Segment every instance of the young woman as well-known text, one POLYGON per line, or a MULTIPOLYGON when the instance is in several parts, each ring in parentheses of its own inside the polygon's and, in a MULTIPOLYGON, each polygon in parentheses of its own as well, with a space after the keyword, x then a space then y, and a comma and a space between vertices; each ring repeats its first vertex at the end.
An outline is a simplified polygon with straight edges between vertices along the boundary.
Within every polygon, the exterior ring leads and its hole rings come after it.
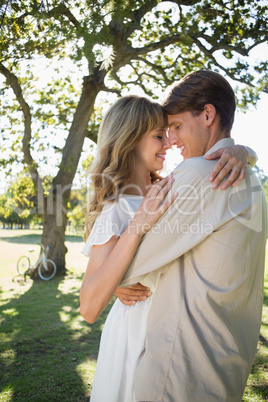
MULTIPOLYGON (((90 257, 80 292, 80 312, 87 322, 93 323, 111 300, 136 251, 143 236, 157 221, 175 200, 176 194, 171 197, 169 191, 173 182, 172 176, 162 179, 155 173, 163 168, 166 152, 170 147, 169 139, 166 135, 166 120, 160 105, 145 98, 128 96, 120 99, 110 108, 102 122, 98 139, 98 153, 91 171, 93 193, 86 225, 86 243, 83 252, 90 257)), ((91 402, 135 402, 134 385, 134 377, 135 369, 143 352, 147 318, 151 303, 161 272, 157 271, 147 275, 142 284, 150 289, 152 296, 141 302, 135 303, 130 306, 123 304, 117 299, 112 308, 106 321, 102 334, 97 366, 91 398, 91 402)))

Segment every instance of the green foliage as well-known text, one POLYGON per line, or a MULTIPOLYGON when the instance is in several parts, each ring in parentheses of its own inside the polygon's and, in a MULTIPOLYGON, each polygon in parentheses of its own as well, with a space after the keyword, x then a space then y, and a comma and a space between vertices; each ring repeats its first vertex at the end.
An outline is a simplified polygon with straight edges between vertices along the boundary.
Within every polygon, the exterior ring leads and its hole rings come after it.
POLYGON ((266 178, 266 180, 263 185, 264 193, 266 198, 267 206, 268 209, 268 178, 266 178))
POLYGON ((87 172, 94 159, 94 156, 93 155, 89 155, 84 161, 83 159, 82 166, 84 171, 87 172))
POLYGON ((82 161, 82 168, 80 172, 80 177, 81 189, 72 189, 70 197, 70 200, 67 205, 68 209, 67 218, 68 216, 69 226, 77 232, 83 233, 86 216, 86 207, 88 195, 88 182, 87 177, 89 168, 94 159, 93 154, 90 154, 87 158, 82 161))
POLYGON ((67 215, 69 222, 70 226, 77 232, 82 232, 84 227, 85 217, 85 206, 86 192, 86 188, 84 188, 80 190, 72 190, 69 203, 68 204, 68 211, 67 215))
POLYGON ((260 169, 256 164, 253 169, 260 181, 263 187, 264 192, 266 199, 267 205, 267 209, 268 207, 268 175, 267 177, 262 169, 260 169))
POLYGON ((263 170, 258 167, 258 165, 255 165, 253 169, 255 173, 259 179, 262 185, 266 184, 265 183, 268 179, 268 178, 265 174, 263 170))
MULTIPOLYGON (((21 62, 20 68, 16 73, 18 76, 23 75, 19 80, 22 90, 27 96, 27 101, 31 104, 32 140, 29 145, 31 150, 36 152, 35 159, 37 164, 45 165, 51 163, 52 158, 54 167, 59 165, 62 151, 72 120, 77 104, 77 100, 80 93, 79 85, 76 78, 72 78, 68 75, 71 73, 63 68, 64 63, 58 63, 55 69, 48 65, 45 70, 48 75, 39 77, 38 65, 21 62), (34 71, 29 71, 30 67, 34 71)), ((3 144, 2 151, 11 150, 14 154, 9 153, 9 157, 1 160, 2 166, 7 166, 9 158, 19 162, 24 162, 24 157, 22 151, 22 140, 24 132, 24 121, 20 106, 7 86, 3 91, 0 113, 4 116, 0 131, 2 134, 3 144)))
MULTIPOLYGON (((99 124, 102 116, 100 95, 109 104, 117 97, 128 92, 142 92, 156 98, 162 95, 167 86, 191 71, 199 69, 210 69, 218 71, 239 83, 238 100, 239 106, 244 109, 251 103, 256 104, 261 91, 267 92, 267 60, 265 51, 257 58, 249 63, 249 57, 255 49, 267 42, 267 8, 264 2, 256 0, 175 0, 171 1, 151 0, 63 0, 3 0, 0 6, 0 73, 3 78, 0 82, 1 149, 0 167, 7 171, 8 163, 21 163, 28 166, 36 188, 43 187, 39 177, 53 175, 50 186, 42 188, 44 200, 50 188, 53 201, 53 191, 60 186, 70 189, 72 184, 86 137, 96 143, 99 124)), ((56 226, 56 215, 62 211, 54 212, 54 231, 56 226)), ((67 190, 65 199, 69 197, 67 190)))
MULTIPOLYGON (((250 84, 254 83, 263 89, 258 61, 254 66, 247 64, 247 55, 256 43, 260 43, 268 37, 265 31, 267 20, 265 14, 265 6, 261 6, 258 1, 220 1, 195 1, 191 7, 185 5, 189 2, 183 2, 176 6, 171 3, 169 10, 161 4, 151 13, 146 14, 143 21, 143 29, 137 31, 133 36, 136 42, 148 47, 151 41, 167 40, 173 36, 177 36, 177 42, 171 44, 161 51, 151 55, 141 56, 139 62, 133 66, 133 70, 141 71, 141 81, 147 78, 146 84, 152 81, 153 77, 164 86, 171 83, 192 70, 199 68, 218 68, 236 80, 250 84), (147 59, 151 60, 151 67, 147 59)), ((255 87, 254 95, 250 100, 255 102, 258 91, 255 87)), ((267 76, 267 70, 262 70, 263 76, 267 76)))
MULTIPOLYGON (((96 2, 87 0, 79 1, 71 0, 62 2, 57 0, 37 1, 4 1, 0 9, 1 26, 0 35, 0 61, 18 77, 20 86, 30 106, 32 126, 32 140, 29 145, 31 150, 36 152, 35 159, 38 164, 50 164, 52 159, 55 167, 59 166, 62 151, 75 114, 83 82, 83 75, 95 75, 96 67, 106 70, 106 88, 119 93, 126 88, 133 91, 139 85, 149 96, 158 97, 159 88, 165 89, 171 83, 192 70, 200 68, 213 68, 220 69, 232 78, 249 85, 240 88, 239 105, 244 110, 249 103, 256 103, 259 97, 259 90, 267 91, 267 61, 263 59, 250 66, 247 60, 248 52, 267 39, 265 7, 258 1, 227 1, 229 0, 166 2, 151 0, 145 3, 137 0, 103 0, 96 2)), ((3 84, 1 92, 3 96, 0 113, 4 116, 4 123, 1 127, 3 138, 3 150, 12 149, 9 155, 1 160, 2 166, 7 166, 7 160, 24 162, 24 158, 21 152, 21 140, 23 136, 23 116, 16 97, 12 96, 8 85, 3 84)), ((101 110, 96 110, 91 117, 86 135, 96 142, 101 110)))
POLYGON ((37 200, 34 188, 32 181, 30 177, 20 172, 10 183, 5 193, 0 195, 0 221, 6 224, 15 224, 24 225, 30 223, 33 218, 33 214, 36 210, 37 200))

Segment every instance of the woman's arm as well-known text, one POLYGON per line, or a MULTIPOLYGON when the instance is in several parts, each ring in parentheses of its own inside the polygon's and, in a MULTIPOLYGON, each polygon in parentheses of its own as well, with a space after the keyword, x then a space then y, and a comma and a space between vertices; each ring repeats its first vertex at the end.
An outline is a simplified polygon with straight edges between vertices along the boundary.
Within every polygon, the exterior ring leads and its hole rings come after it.
POLYGON ((215 159, 220 158, 218 162, 212 171, 209 179, 213 184, 214 189, 218 188, 222 180, 230 173, 230 175, 220 188, 224 190, 231 185, 236 187, 245 177, 246 167, 248 163, 252 168, 258 160, 257 153, 249 147, 244 146, 240 145, 235 145, 230 147, 222 148, 210 154, 205 157, 207 159, 215 159))
POLYGON ((135 231, 126 230, 120 238, 113 237, 108 242, 103 245, 92 247, 91 255, 87 267, 80 291, 80 313, 87 322, 94 323, 100 314, 107 305, 113 296, 114 292, 130 263, 142 238, 137 235, 135 231))
POLYGON ((91 323, 95 322, 99 315, 110 301, 114 294, 117 287, 131 262, 143 236, 160 218, 174 201, 176 197, 176 194, 162 204, 162 202, 174 181, 169 177, 152 186, 135 215, 133 219, 121 237, 113 236, 108 242, 103 245, 92 247, 91 255, 89 260, 84 278, 82 282, 80 293, 80 312, 86 321, 91 323))

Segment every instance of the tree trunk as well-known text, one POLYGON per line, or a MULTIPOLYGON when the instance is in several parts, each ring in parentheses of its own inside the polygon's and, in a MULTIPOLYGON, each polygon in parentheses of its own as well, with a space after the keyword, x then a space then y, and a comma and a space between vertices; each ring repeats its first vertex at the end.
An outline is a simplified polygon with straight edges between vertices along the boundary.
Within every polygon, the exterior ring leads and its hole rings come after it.
POLYGON ((65 245, 65 232, 67 219, 66 215, 64 221, 61 226, 57 226, 57 215, 53 214, 46 217, 44 221, 44 228, 41 241, 45 248, 49 245, 49 250, 47 254, 49 259, 53 260, 57 267, 57 275, 63 275, 66 273, 65 260, 65 256, 68 250, 65 245))
MULTIPOLYGON (((76 172, 84 141, 87 130, 88 122, 93 111, 96 97, 102 88, 105 75, 105 71, 99 71, 97 68, 93 76, 85 79, 82 93, 63 151, 62 159, 58 173, 53 180, 52 186, 46 198, 43 193, 41 211, 39 210, 43 216, 43 226, 42 243, 45 248, 49 245, 49 250, 47 256, 56 263, 58 276, 66 274, 65 257, 67 250, 65 243, 65 233, 67 222, 67 206, 70 199, 70 195, 73 179, 76 172)), ((32 279, 38 279, 38 273, 36 269, 32 276, 32 279)))
MULTIPOLYGON (((65 233, 67 222, 67 205, 70 198, 70 185, 66 190, 59 185, 51 187, 48 196, 43 199, 43 205, 41 206, 43 214, 43 231, 41 241, 46 250, 48 246, 47 257, 55 262, 57 269, 57 275, 63 275, 66 273, 65 260, 65 256, 68 250, 65 245, 65 233)), ((39 277, 37 269, 32 272, 31 277, 33 279, 38 279, 39 277)))

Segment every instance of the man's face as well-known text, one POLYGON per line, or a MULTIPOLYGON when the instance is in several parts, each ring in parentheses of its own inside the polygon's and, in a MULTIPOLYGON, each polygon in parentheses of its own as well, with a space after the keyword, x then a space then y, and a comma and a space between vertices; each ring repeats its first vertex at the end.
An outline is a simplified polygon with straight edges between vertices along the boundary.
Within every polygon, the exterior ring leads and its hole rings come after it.
POLYGON ((187 159, 193 157, 202 156, 207 152, 208 148, 209 136, 205 122, 206 117, 204 112, 197 116, 193 116, 191 112, 187 111, 186 112, 180 113, 176 115, 168 115, 169 137, 171 145, 175 145, 180 148, 183 159, 187 159))

